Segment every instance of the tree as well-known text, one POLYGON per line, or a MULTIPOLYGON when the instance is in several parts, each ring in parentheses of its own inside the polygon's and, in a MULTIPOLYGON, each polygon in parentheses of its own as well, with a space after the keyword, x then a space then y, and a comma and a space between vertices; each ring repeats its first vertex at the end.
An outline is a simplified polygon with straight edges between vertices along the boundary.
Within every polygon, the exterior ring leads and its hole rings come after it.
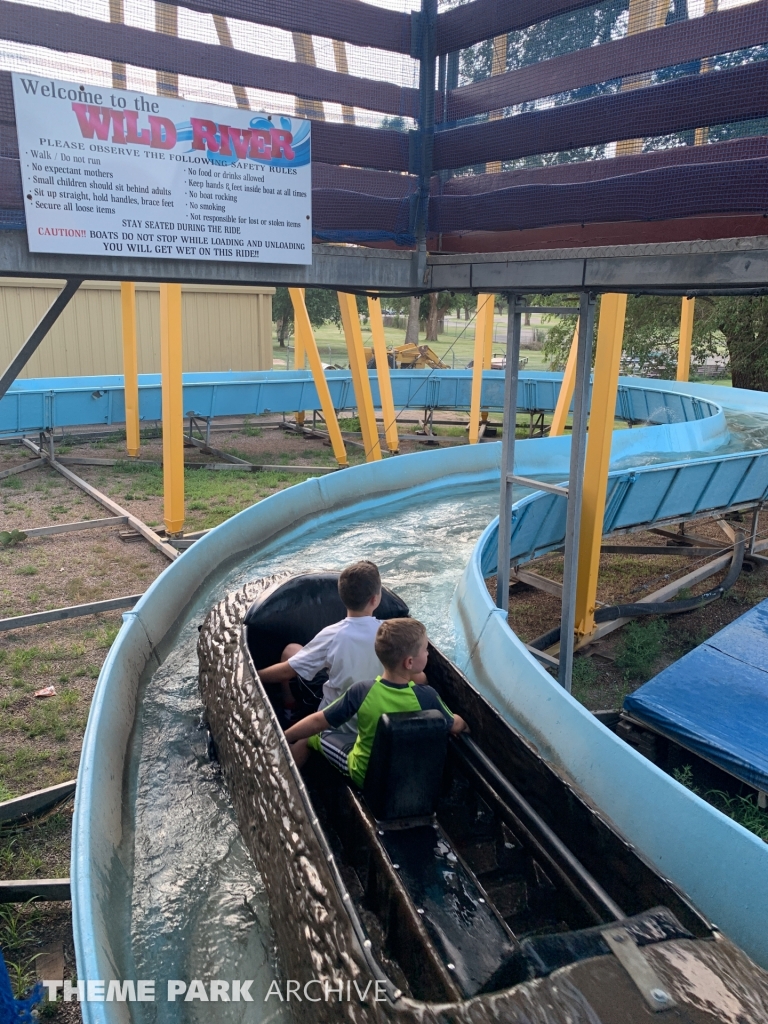
MULTIPOLYGON (((658 296, 628 296, 623 348, 624 363, 630 362, 633 373, 670 378, 676 373, 681 303, 680 297, 658 296)), ((713 298, 699 298, 696 302, 692 343, 692 363, 703 364, 707 358, 721 353, 724 332, 717 310, 721 300, 713 298)), ((563 369, 572 343, 574 324, 573 318, 544 318, 552 323, 544 343, 544 353, 553 369, 563 369)), ((536 296, 531 304, 553 305, 574 304, 571 296, 536 296)), ((599 301, 596 322, 599 318, 599 301)))
POLYGON ((764 296, 740 296, 736 297, 722 297, 711 301, 713 306, 712 315, 724 337, 729 351, 733 386, 768 392, 768 299, 764 296))
POLYGON ((420 301, 419 296, 411 296, 409 302, 409 309, 405 340, 405 344, 418 344, 419 336, 419 323, 420 301))
MULTIPOLYGON (((340 309, 336 292, 324 289, 306 289, 305 294, 306 305, 310 321, 313 327, 319 327, 326 323, 334 323, 337 327, 341 326, 340 309)), ((293 305, 287 288, 277 288, 272 303, 272 319, 276 326, 279 346, 284 349, 286 340, 293 332, 294 316, 293 305)))
MULTIPOLYGON (((505 71, 514 70, 559 56, 608 42, 625 34, 627 19, 627 0, 609 0, 600 6, 568 12, 508 34, 505 71)), ((461 51, 459 85, 465 85, 490 77, 492 69, 494 41, 489 39, 461 51)), ((607 145, 597 145, 556 153, 545 153, 503 163, 503 169, 508 170, 518 166, 533 166, 555 164, 605 157, 607 145)), ((589 85, 561 93, 553 101, 558 105, 585 99, 599 94, 617 92, 620 83, 614 81, 589 85)), ((532 99, 504 111, 505 115, 535 110, 539 104, 532 99)), ((486 166, 481 164, 469 169, 474 173, 483 173, 486 166)))

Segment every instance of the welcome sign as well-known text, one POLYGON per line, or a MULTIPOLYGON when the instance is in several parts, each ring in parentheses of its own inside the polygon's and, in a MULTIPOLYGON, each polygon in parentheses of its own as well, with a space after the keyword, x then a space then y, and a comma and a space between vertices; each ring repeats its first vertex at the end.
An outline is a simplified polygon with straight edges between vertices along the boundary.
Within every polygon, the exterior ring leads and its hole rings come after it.
POLYGON ((13 86, 29 248, 32 252, 302 264, 311 264, 311 123, 305 120, 59 81, 14 73, 13 86))

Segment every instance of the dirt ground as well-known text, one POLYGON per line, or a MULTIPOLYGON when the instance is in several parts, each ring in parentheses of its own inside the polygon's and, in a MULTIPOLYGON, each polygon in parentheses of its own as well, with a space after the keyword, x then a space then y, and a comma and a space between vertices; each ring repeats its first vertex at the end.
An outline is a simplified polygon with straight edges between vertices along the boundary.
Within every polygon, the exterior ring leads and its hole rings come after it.
MULTIPOLYGON (((746 565, 733 588, 722 598, 696 611, 667 617, 650 617, 625 626, 577 652, 574 662, 573 695, 592 711, 621 708, 624 697, 768 596, 768 565, 754 569, 746 565)), ((717 554, 714 548, 712 554, 699 560, 677 555, 612 554, 601 554, 597 598, 602 604, 632 603, 696 569, 717 554)), ((559 624, 561 599, 518 582, 510 588, 509 623, 523 641, 529 643, 559 624)), ((561 583, 563 556, 554 553, 527 564, 525 569, 561 583)), ((630 546, 664 546, 665 538, 649 531, 613 536, 606 543, 630 546)), ((715 519, 704 519, 688 526, 686 531, 718 542, 730 543, 715 519)), ((716 586, 727 575, 727 568, 682 592, 679 597, 695 596, 716 586)), ((768 513, 761 514, 757 539, 768 538, 768 513)), ((747 531, 751 528, 751 515, 747 521, 732 524, 747 531)), ((495 577, 487 581, 489 591, 495 598, 495 577)))

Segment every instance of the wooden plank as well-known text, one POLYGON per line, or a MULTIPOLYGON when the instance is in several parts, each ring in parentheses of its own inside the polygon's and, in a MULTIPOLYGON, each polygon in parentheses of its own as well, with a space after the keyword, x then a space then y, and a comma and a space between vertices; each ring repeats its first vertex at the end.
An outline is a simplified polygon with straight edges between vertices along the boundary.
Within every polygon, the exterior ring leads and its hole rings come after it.
MULTIPOLYGON (((526 570, 519 569, 513 566, 512 569, 512 579, 528 585, 558 598, 562 598, 562 584, 556 581, 551 580, 536 573, 526 570)), ((602 602, 596 602, 597 606, 602 606, 602 602)))
POLYGON ((0 471, 0 479, 2 479, 42 466, 43 461, 40 457, 29 461, 21 465, 0 471))
MULTIPOLYGON (((725 568, 729 565, 733 554, 729 552, 676 580, 656 591, 639 599, 636 603, 651 603, 667 601, 674 597, 682 590, 704 580, 725 568)), ((592 634, 584 638, 577 644, 577 648, 581 648, 599 639, 629 622, 632 618, 622 618, 599 624, 592 634)), ((548 653, 554 653, 554 649, 550 648, 548 653)))
MULTIPOLYGON (((603 544, 601 548, 601 553, 614 554, 626 554, 657 555, 664 556, 669 555, 693 558, 709 558, 715 553, 716 549, 708 547, 692 547, 681 545, 658 546, 628 545, 617 545, 603 544)), ((718 549, 722 551, 729 550, 724 544, 718 549)))
MULTIPOLYGON (((184 461, 185 469, 245 471, 246 472, 276 471, 318 473, 325 474, 335 472, 338 467, 330 467, 287 465, 254 464, 240 460, 236 463, 196 463, 184 461)), ((124 460, 100 458, 74 457, 64 456, 56 458, 56 462, 64 466, 73 465, 112 467, 127 461, 132 465, 136 465, 155 468, 162 468, 162 461, 139 459, 124 460)))
POLYGON ((562 598, 562 583, 551 580, 531 571, 519 569, 513 567, 513 579, 542 591, 558 598, 562 598))
POLYGON ((32 899, 44 901, 69 901, 71 897, 70 882, 69 878, 61 879, 36 879, 5 881, 0 881, 0 903, 27 902, 32 899))
POLYGON ((532 647, 526 644, 526 648, 529 652, 533 656, 547 667, 557 670, 559 667, 559 660, 550 654, 532 647))
POLYGON ((40 813, 62 801, 76 791, 76 779, 29 793, 0 803, 0 822, 8 822, 40 813))
POLYGON ((731 543, 735 542, 735 532, 729 523, 719 516, 716 520, 717 524, 728 538, 731 543))
MULTIPOLYGON (((670 539, 682 546, 689 546, 695 543, 696 544, 714 549, 720 549, 721 545, 718 541, 711 538, 704 537, 694 534, 681 534, 660 528, 653 528, 647 531, 670 539)), ((632 532, 638 532, 634 528, 632 532)))
POLYGON ((58 472, 115 515, 127 517, 129 525, 171 560, 175 560, 179 554, 172 546, 164 541, 150 528, 139 519, 87 482, 78 476, 54 458, 50 458, 43 450, 27 438, 23 438, 22 443, 36 454, 44 459, 58 472))
POLYGON ((143 595, 138 594, 118 598, 38 612, 4 619, 0 619, 0 631, 6 631, 18 629, 47 622, 63 620, 72 618, 125 608, 133 607, 143 595))
POLYGON ((27 537, 43 536, 56 534, 111 527, 128 524, 128 516, 115 516, 101 519, 81 521, 72 523, 54 525, 45 527, 33 528, 23 530, 27 537))
POLYGON ((187 433, 184 438, 185 445, 190 445, 196 447, 204 453, 218 457, 224 461, 249 468, 252 464, 246 460, 241 459, 222 450, 209 445, 187 433))

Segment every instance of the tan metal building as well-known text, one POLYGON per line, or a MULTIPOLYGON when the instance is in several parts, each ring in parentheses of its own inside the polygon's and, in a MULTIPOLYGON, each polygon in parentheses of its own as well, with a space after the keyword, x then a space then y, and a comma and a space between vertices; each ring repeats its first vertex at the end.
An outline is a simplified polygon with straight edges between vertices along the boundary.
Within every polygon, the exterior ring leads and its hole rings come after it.
MULTIPOLYGON (((272 370, 272 299, 274 288, 207 285, 183 285, 182 293, 183 371, 272 370)), ((19 377, 80 376, 123 373, 120 284, 112 282, 86 281, 81 287, 19 377)), ((28 279, 0 278, 0 366, 7 366, 58 293, 62 283, 28 279)), ((138 360, 139 373, 160 373, 159 292, 158 284, 136 284, 138 360)))

